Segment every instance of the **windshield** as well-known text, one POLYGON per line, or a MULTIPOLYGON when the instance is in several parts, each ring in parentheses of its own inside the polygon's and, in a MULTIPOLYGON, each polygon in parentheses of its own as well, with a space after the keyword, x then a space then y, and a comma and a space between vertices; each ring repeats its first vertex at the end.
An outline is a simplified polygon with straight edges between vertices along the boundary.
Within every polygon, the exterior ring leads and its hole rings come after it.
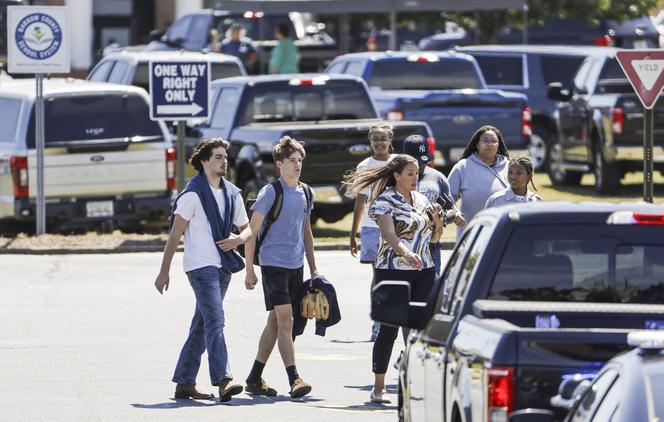
MULTIPOLYGON (((159 124, 150 120, 148 105, 144 99, 137 95, 106 94, 104 95, 84 95, 80 96, 46 99, 45 104, 45 142, 46 146, 74 141, 125 138, 130 138, 136 136, 163 136, 159 124)), ((34 113, 33 111, 27 135, 29 148, 34 148, 35 144, 34 135, 34 113)))
POLYGON ((479 76, 472 62, 465 60, 445 60, 430 62, 424 62, 401 60, 383 60, 375 63, 370 77, 368 81, 369 86, 376 87, 386 90, 432 90, 463 89, 467 88, 476 89, 482 88, 479 76))
POLYGON ((377 118, 376 113, 364 87, 360 83, 353 81, 328 81, 323 85, 291 86, 287 84, 263 84, 250 89, 241 119, 242 124, 254 123, 286 121, 306 121, 377 118))
POLYGON ((595 92, 601 94, 630 93, 634 92, 624 72, 615 58, 611 58, 606 60, 599 76, 595 92))
POLYGON ((528 301, 556 301, 622 303, 664 303, 664 226, 606 226, 550 225, 546 226, 526 226, 517 228, 510 240, 492 284, 490 294, 490 299, 528 301))
POLYGON ((291 38, 296 39, 295 29, 288 15, 263 15, 259 17, 259 13, 255 13, 247 12, 248 17, 239 14, 221 17, 218 21, 216 26, 219 33, 222 38, 231 25, 236 23, 242 26, 246 32, 245 36, 255 41, 266 40, 274 40, 277 25, 282 24, 286 24, 289 28, 291 38))

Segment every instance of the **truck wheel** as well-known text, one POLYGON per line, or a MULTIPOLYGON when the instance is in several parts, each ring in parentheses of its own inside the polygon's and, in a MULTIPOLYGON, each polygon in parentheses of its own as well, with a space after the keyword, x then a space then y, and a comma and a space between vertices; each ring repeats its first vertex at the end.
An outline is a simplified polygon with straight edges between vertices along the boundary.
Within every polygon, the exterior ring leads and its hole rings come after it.
POLYGON ((575 186, 579 185, 583 174, 582 172, 572 171, 568 170, 563 167, 564 162, 562 152, 562 148, 557 137, 552 137, 549 144, 546 156, 547 166, 547 172, 551 181, 554 186, 575 186))
POLYGON ((596 144, 594 150, 594 164, 595 186, 596 191, 601 194, 615 194, 619 191, 622 175, 617 165, 606 161, 603 155, 600 144, 596 144))
POLYGON ((0 220, 0 236, 16 237, 21 231, 21 224, 14 220, 5 219, 7 220, 0 220))
POLYGON ((537 124, 533 130, 528 148, 529 155, 533 162, 535 172, 536 171, 545 171, 547 168, 547 145, 550 137, 550 133, 547 130, 537 124))

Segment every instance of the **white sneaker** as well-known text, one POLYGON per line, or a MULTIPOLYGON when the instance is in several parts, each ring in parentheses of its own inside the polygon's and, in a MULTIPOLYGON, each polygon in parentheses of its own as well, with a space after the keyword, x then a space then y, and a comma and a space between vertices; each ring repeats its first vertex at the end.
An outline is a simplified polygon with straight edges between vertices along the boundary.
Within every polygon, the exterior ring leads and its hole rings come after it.
POLYGON ((388 404, 391 403, 391 400, 387 394, 385 390, 383 390, 379 392, 372 390, 370 397, 370 401, 374 403, 384 404, 388 404))

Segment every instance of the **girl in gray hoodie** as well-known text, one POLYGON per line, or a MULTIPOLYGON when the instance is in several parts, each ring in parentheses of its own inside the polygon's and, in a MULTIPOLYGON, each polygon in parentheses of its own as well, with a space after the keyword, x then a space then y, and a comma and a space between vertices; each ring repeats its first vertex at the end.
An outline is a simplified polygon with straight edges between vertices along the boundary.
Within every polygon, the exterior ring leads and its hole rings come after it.
MULTIPOLYGON (((474 133, 462 155, 462 159, 456 163, 449 175, 450 193, 455 201, 462 200, 460 209, 466 222, 470 221, 476 213, 483 209, 488 198, 494 193, 509 187, 507 179, 508 163, 509 154, 506 147, 501 133, 496 127, 486 125, 480 128, 474 133)), ((461 237, 466 223, 457 225, 457 241, 461 237)))

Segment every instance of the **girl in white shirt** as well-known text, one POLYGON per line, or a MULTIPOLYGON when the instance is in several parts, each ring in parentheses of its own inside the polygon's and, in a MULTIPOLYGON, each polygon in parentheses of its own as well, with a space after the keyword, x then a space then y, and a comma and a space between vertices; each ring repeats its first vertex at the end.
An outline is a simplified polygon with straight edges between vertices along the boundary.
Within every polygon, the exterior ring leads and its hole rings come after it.
POLYGON ((508 182, 510 187, 495 193, 486 201, 485 208, 500 206, 512 203, 542 201, 541 197, 535 193, 528 190, 528 184, 530 183, 535 191, 537 190, 532 179, 534 171, 534 167, 530 158, 523 156, 514 158, 509 161, 508 170, 508 182))

